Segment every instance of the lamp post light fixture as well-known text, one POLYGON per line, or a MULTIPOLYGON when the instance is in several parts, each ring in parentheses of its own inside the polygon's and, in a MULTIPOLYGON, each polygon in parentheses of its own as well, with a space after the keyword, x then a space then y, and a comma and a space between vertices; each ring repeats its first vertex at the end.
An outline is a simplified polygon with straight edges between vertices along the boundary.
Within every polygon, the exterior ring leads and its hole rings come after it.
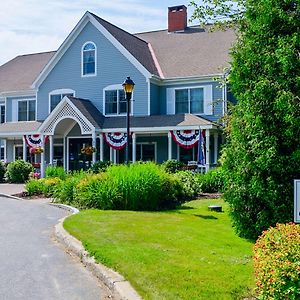
POLYGON ((132 81, 130 77, 127 77, 127 78, 122 85, 124 90, 127 104, 126 126, 127 130, 127 139, 125 157, 125 161, 127 165, 129 162, 129 151, 130 133, 130 102, 135 83, 132 81))

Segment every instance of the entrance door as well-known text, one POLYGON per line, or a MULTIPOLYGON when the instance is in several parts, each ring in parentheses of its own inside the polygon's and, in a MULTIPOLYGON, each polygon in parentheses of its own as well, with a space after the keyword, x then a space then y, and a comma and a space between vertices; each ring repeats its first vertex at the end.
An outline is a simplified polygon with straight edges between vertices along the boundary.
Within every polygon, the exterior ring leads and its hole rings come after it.
POLYGON ((91 167, 92 155, 83 154, 81 150, 86 147, 92 145, 92 139, 90 138, 70 138, 69 141, 69 170, 73 171, 74 170, 86 170, 91 167))

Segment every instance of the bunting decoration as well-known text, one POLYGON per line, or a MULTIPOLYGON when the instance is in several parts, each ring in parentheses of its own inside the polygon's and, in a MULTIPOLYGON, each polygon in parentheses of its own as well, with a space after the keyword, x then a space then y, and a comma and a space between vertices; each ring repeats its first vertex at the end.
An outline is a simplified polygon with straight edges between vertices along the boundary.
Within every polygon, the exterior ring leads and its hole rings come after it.
MULTIPOLYGON (((42 146, 42 136, 38 134, 34 134, 36 135, 24 135, 24 138, 27 145, 31 148, 43 147, 42 146)), ((44 142, 46 143, 48 140, 48 136, 45 136, 44 142)))
POLYGON ((187 149, 193 148, 197 143, 199 139, 199 130, 173 130, 175 131, 170 131, 173 139, 179 146, 184 148, 187 149))
POLYGON ((127 133, 113 132, 115 133, 103 133, 104 137, 105 140, 110 147, 116 150, 119 150, 125 147, 127 142, 127 133))

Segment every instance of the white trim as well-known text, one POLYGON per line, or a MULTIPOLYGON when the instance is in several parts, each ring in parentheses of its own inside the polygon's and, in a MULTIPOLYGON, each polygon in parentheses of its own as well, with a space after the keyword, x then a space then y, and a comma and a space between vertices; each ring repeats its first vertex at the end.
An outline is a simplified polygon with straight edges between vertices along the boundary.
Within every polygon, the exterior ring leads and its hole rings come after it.
MULTIPOLYGON (((131 127, 131 130, 135 132, 139 132, 150 133, 162 132, 166 133, 171 130, 198 130, 199 128, 204 129, 215 129, 219 127, 215 125, 200 125, 202 126, 196 125, 192 125, 186 126, 188 125, 183 125, 182 126, 178 126, 158 127, 131 127)), ((107 132, 126 132, 126 128, 110 128, 108 129, 104 129, 100 132, 106 133, 107 132)))
POLYGON ((31 90, 24 90, 12 91, 8 91, 0 93, 0 96, 7 97, 29 97, 36 96, 37 90, 33 89, 29 89, 31 90))
POLYGON ((184 84, 196 84, 210 82, 215 82, 217 78, 218 79, 224 76, 224 74, 213 74, 209 75, 193 76, 179 77, 165 78, 163 79, 155 75, 154 75, 150 78, 151 82, 156 84, 160 86, 170 86, 184 84))
MULTIPOLYGON (((42 123, 38 130, 41 134, 49 124, 48 123, 52 121, 53 115, 55 115, 66 103, 70 105, 81 117, 89 126, 90 128, 94 128, 94 126, 80 111, 68 98, 66 95, 42 123)), ((78 123, 76 119, 69 116, 67 117, 62 117, 59 119, 60 121, 67 118, 67 119, 71 119, 70 118, 74 120, 78 123)), ((55 125, 53 127, 54 132, 56 127, 58 123, 56 120, 55 125)), ((87 132, 84 134, 90 134, 93 132, 87 132)), ((79 124, 80 127, 82 131, 82 128, 80 124, 79 124)))
MULTIPOLYGON (((51 97, 52 95, 56 95, 71 94, 72 93, 74 98, 75 96, 76 98, 76 94, 75 90, 69 88, 65 88, 63 89, 57 89, 50 92, 49 91, 48 98, 48 112, 50 115, 51 111, 51 97)), ((62 101, 63 97, 61 100, 62 101)))
POLYGON ((95 42, 92 41, 88 41, 84 43, 81 49, 81 77, 84 78, 89 77, 93 77, 97 76, 97 47, 95 43, 95 42), (94 50, 95 52, 95 72, 92 74, 83 74, 83 55, 84 47, 88 44, 93 44, 95 48, 94 50))
POLYGON ((32 88, 34 89, 41 85, 41 84, 46 78, 51 71, 62 57, 64 54, 81 32, 84 27, 90 22, 119 50, 146 78, 150 78, 151 74, 129 51, 118 41, 88 12, 86 12, 59 48, 48 63, 40 74, 32 84, 32 88))
POLYGON ((151 90, 151 84, 149 79, 147 79, 148 89, 148 98, 147 96, 148 102, 148 116, 152 115, 151 114, 151 94, 150 96, 151 90))
MULTIPOLYGON (((126 112, 124 113, 110 114, 106 114, 106 103, 105 92, 108 91, 117 91, 117 111, 119 108, 119 90, 122 90, 123 92, 123 88, 122 84, 112 84, 114 85, 105 86, 107 87, 103 88, 103 115, 109 117, 126 116, 126 112)), ((133 111, 134 105, 133 107, 134 97, 134 93, 133 91, 132 96, 130 103, 131 107, 130 108, 130 116, 133 116, 133 111)), ((126 104, 126 109, 127 107, 127 102, 126 104)))

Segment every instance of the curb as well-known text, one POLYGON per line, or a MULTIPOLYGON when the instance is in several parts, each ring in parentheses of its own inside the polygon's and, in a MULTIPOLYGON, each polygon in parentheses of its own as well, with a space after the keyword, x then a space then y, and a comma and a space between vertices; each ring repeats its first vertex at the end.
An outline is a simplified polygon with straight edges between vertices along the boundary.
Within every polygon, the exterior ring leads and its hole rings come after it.
MULTIPOLYGON (((55 235, 58 241, 64 245, 67 250, 78 256, 81 261, 86 268, 95 276, 103 282, 111 291, 116 293, 124 300, 140 300, 142 299, 133 288, 128 281, 125 280, 123 276, 116 272, 99 263, 98 264, 92 256, 91 258, 89 254, 83 247, 81 242, 69 234, 63 227, 63 222, 67 217, 61 219, 55 227, 55 235)), ((71 207, 67 207, 70 209, 71 207)))
POLYGON ((13 196, 8 194, 0 193, 0 197, 4 197, 13 199, 18 200, 25 200, 19 197, 13 196))

